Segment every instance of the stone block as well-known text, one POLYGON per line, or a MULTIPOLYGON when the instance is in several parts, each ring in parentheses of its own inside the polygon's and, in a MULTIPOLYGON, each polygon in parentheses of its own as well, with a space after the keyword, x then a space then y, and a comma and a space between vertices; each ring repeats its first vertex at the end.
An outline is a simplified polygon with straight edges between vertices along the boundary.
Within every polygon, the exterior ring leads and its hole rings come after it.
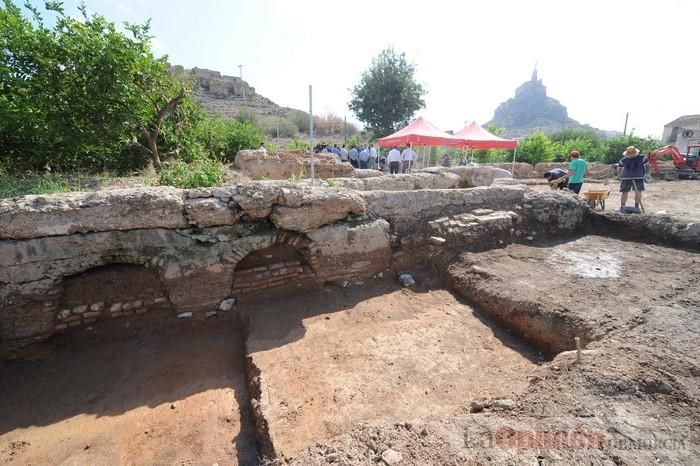
POLYGON ((228 311, 232 310, 236 300, 235 298, 227 298, 229 299, 222 300, 219 306, 219 309, 223 311, 228 311))
POLYGON ((0 200, 0 238, 20 239, 67 235, 80 233, 151 228, 183 228, 188 225, 183 215, 183 195, 181 190, 167 187, 140 187, 87 193, 69 193, 48 196, 44 195, 24 196, 19 198, 0 200))

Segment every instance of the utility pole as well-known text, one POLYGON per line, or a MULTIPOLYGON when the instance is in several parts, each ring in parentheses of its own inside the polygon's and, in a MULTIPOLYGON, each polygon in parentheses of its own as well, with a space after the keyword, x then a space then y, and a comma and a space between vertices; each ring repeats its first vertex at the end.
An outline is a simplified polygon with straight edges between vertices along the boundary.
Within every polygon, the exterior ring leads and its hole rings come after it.
POLYGON ((277 147, 279 150, 280 146, 279 137, 280 137, 279 132, 279 123, 281 116, 277 116, 276 120, 275 118, 276 124, 276 139, 277 147))
POLYGON ((310 150, 311 179, 311 183, 312 189, 315 185, 315 175, 314 152, 314 135, 313 131, 314 127, 313 115, 312 98, 312 85, 309 85, 309 120, 310 150))
POLYGON ((238 65, 239 69, 239 74, 241 82, 242 94, 243 99, 245 100, 246 99, 245 88, 244 84, 242 71, 243 67, 243 65, 238 65))
POLYGON ((623 137, 627 136, 626 135, 627 128, 628 122, 629 112, 626 113, 624 128, 623 133, 623 137))

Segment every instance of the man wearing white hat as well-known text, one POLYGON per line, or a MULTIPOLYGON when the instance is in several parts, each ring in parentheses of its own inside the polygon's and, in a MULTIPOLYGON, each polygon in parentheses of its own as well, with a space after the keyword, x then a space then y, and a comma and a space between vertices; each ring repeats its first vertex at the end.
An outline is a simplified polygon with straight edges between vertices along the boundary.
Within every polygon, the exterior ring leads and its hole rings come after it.
POLYGON ((645 189, 644 184, 644 178, 649 167, 649 163, 647 157, 640 154, 640 150, 630 145, 623 153, 623 158, 619 161, 617 171, 621 181, 620 187, 621 197, 621 204, 620 211, 625 213, 627 200, 630 190, 634 190, 635 194, 635 211, 640 213, 640 205, 642 205, 642 193, 645 189))

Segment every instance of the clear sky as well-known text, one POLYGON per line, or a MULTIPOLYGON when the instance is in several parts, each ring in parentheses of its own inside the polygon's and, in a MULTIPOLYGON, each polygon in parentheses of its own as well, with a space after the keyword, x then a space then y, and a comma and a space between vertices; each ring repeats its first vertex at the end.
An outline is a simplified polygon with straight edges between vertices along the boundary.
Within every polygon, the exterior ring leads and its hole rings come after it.
MULTIPOLYGON (((623 130, 625 111, 630 113, 628 130, 634 128, 634 134, 661 136, 664 124, 684 114, 700 114, 700 60, 698 56, 700 8, 699 0, 551 0, 415 1, 355 0, 349 1, 319 0, 87 0, 88 10, 101 13, 113 21, 141 22, 151 17, 155 52, 169 55, 171 62, 190 68, 196 66, 238 76, 238 64, 244 65, 243 76, 259 93, 282 105, 308 110, 308 84, 314 85, 314 112, 348 115, 349 89, 357 82, 375 54, 390 45, 406 53, 417 66, 417 79, 427 87, 426 108, 420 112, 442 129, 460 130, 465 120, 488 121, 499 103, 513 96, 515 88, 530 77, 535 62, 549 94, 567 106, 570 118, 604 129, 623 130)), ((76 0, 66 1, 67 12, 77 14, 76 0)))

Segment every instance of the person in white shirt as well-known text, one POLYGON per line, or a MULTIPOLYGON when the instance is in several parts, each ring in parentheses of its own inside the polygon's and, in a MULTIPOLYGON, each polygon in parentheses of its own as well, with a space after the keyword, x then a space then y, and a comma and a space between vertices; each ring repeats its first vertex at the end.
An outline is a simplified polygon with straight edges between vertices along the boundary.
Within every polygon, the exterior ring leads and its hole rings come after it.
POLYGON ((340 149, 340 157, 341 161, 346 162, 348 162, 348 151, 345 144, 344 143, 340 149))
POLYGON ((377 149, 372 145, 374 144, 370 144, 369 147, 369 151, 368 168, 373 169, 377 169, 377 162, 378 158, 377 149))
POLYGON ((354 148, 351 148, 348 155, 350 160, 351 165, 355 168, 359 168, 358 161, 358 152, 357 148, 353 147, 354 148))
POLYGON ((388 153, 388 160, 390 168, 390 174, 398 174, 400 169, 402 157, 401 152, 394 146, 388 153))
POLYGON ((413 162, 416 157, 416 155, 412 148, 410 142, 407 147, 403 151, 401 155, 401 159, 403 163, 402 173, 410 173, 413 162))
POLYGON ((369 151, 367 147, 364 147, 360 152, 358 156, 359 160, 359 168, 362 169, 368 169, 369 151))

